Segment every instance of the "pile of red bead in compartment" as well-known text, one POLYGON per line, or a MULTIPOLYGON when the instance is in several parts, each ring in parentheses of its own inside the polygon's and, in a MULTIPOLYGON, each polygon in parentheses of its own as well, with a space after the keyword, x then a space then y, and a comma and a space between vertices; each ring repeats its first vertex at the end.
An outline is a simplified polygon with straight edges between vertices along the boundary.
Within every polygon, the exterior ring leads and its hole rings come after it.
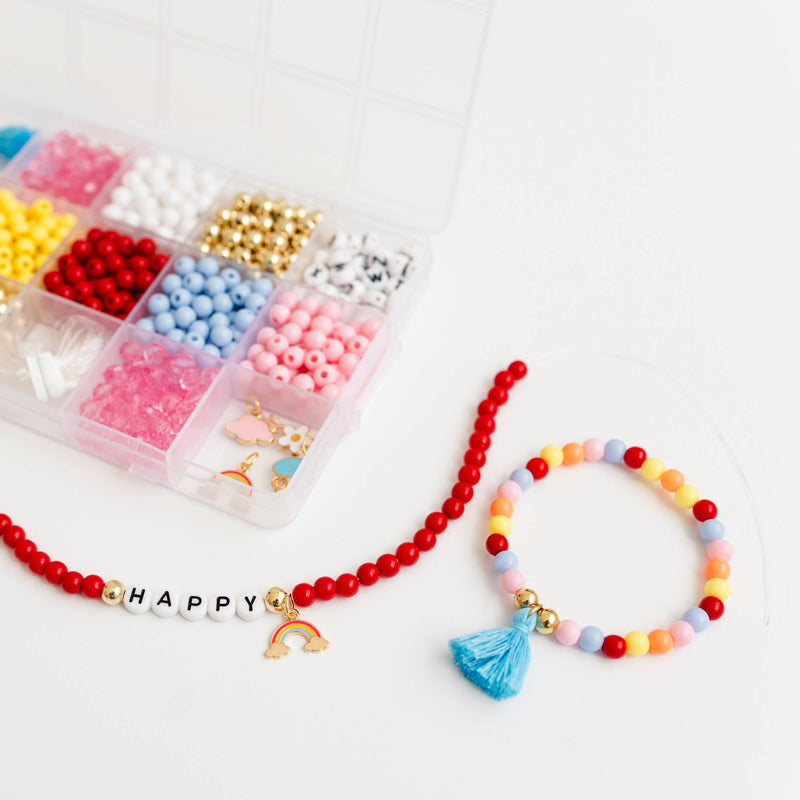
POLYGON ((156 243, 148 237, 136 241, 128 235, 113 230, 89 229, 86 238, 72 242, 70 251, 57 258, 57 269, 45 274, 43 279, 45 290, 120 319, 126 317, 169 259, 167 254, 157 252, 156 243))

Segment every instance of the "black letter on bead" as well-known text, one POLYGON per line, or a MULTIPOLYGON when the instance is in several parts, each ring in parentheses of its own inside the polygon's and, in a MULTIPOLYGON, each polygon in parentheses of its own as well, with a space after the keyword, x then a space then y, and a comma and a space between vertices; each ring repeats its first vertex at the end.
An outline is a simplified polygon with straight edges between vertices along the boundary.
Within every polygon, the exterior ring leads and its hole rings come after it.
POLYGON ((191 610, 192 608, 197 607, 202 605, 202 598, 198 596, 192 596, 194 595, 188 597, 187 604, 187 610, 191 610))
POLYGON ((231 601, 229 597, 225 596, 218 596, 216 599, 216 611, 219 612, 223 608, 229 606, 231 601))
POLYGON ((250 597, 244 596, 244 599, 247 604, 250 611, 253 611, 255 603, 257 596, 253 595, 255 596, 250 597))
POLYGON ((164 604, 168 607, 172 607, 172 605, 169 590, 164 591, 159 599, 156 603, 157 606, 164 604))
POLYGON ((144 589, 138 590, 132 586, 127 596, 129 603, 137 602, 140 606, 143 603, 145 594, 144 589))

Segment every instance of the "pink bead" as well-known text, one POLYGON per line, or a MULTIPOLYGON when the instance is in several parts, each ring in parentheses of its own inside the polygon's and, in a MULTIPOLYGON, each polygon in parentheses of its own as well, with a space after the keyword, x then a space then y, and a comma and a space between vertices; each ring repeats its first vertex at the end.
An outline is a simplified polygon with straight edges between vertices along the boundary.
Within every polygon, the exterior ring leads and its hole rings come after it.
POLYGON ((341 392, 340 387, 335 384, 329 384, 322 387, 319 391, 320 396, 324 397, 330 400, 336 400, 339 396, 341 392))
POLYGON ((264 351, 259 353, 253 361, 253 365, 256 371, 267 375, 272 368, 278 365, 278 357, 272 352, 264 351))
POLYGON ((361 331, 361 322, 355 320, 351 320, 348 324, 354 331, 355 335, 359 335, 361 331))
POLYGON ((308 330, 303 335, 303 344, 309 349, 318 350, 323 347, 327 338, 323 332, 319 330, 308 330))
POLYGON ((321 316, 316 316, 312 321, 310 328, 313 330, 319 330, 327 337, 333 329, 335 324, 329 317, 321 316))
POLYGON ((332 300, 327 300, 321 304, 317 313, 320 316, 330 318, 334 323, 339 319, 341 312, 341 308, 339 304, 332 300))
POLYGON ((297 295, 292 292, 287 291, 284 292, 278 297, 277 302, 287 307, 291 311, 295 309, 300 301, 297 295))
POLYGON ((364 336, 360 335, 356 335, 347 342, 346 348, 347 352, 362 356, 369 346, 370 340, 364 336))
POLYGON ((581 627, 576 621, 569 619, 560 621, 555 630, 555 638, 561 644, 567 646, 574 646, 579 640, 581 633, 581 627))
POLYGON ((507 480, 500 484, 497 491, 497 497, 509 499, 513 503, 517 503, 521 497, 522 491, 521 487, 515 482, 511 480, 507 480))
POLYGON ((312 318, 317 313, 320 304, 318 300, 311 296, 307 296, 300 301, 297 307, 307 312, 312 318))
POLYGON ((281 334, 275 334, 266 342, 265 347, 266 350, 279 356, 290 346, 286 337, 281 334))
POLYGON ((288 322, 282 326, 279 333, 286 338, 290 345, 294 345, 301 341, 303 332, 299 325, 293 322, 288 322))
POLYGON ((345 344, 351 340, 356 335, 354 330, 351 326, 344 324, 340 324, 334 329, 333 336, 336 339, 345 344))
POLYGON ((508 593, 513 594, 525 587, 525 579, 523 573, 519 570, 515 569, 505 570, 500 579, 502 589, 508 593))
POLYGON ((272 307, 269 312, 269 318, 273 325, 280 327, 288 321, 291 314, 291 310, 288 306, 278 303, 272 307))
POLYGON ((318 367, 322 366, 328 362, 323 352, 319 350, 310 350, 306 352, 304 360, 304 365, 308 370, 312 371, 318 367))
POLYGON ((585 462, 596 462, 604 459, 605 445, 599 438, 589 438, 583 444, 585 462))
POLYGON ((257 337, 257 342, 262 345, 266 345, 266 343, 270 338, 276 334, 276 329, 270 326, 265 326, 258 332, 257 337))
POLYGON ((328 339, 322 349, 322 351, 328 363, 336 363, 344 353, 344 346, 338 339, 328 339))
POLYGON ((292 377, 292 373, 290 369, 283 365, 279 364, 272 367, 267 374, 274 379, 289 383, 292 377))
POLYGON ((249 348, 247 352, 247 359, 254 361, 257 356, 265 350, 264 346, 262 344, 256 343, 249 348))
POLYGON ((301 373, 294 376, 291 380, 291 384, 305 391, 313 392, 315 388, 315 383, 311 376, 306 373, 301 373))
POLYGON ((297 345, 293 345, 286 349, 282 356, 283 363, 292 370, 296 370, 303 366, 305 355, 305 350, 301 347, 297 345))
POLYGON ((343 374, 348 378, 352 375, 360 362, 359 356, 354 353, 346 353, 338 360, 338 367, 343 374))
POLYGON ((362 322, 360 326, 360 334, 371 340, 375 337, 381 326, 381 322, 376 318, 370 318, 362 322))
POLYGON ((733 554, 733 548, 729 541, 725 539, 719 539, 711 542, 707 545, 707 554, 709 559, 719 559, 727 562, 731 561, 733 554))
POLYGON ((329 364, 326 364, 315 369, 313 373, 313 378, 315 383, 318 387, 322 387, 326 385, 335 383, 339 375, 337 368, 329 364))
POLYGON ((683 647, 691 644, 694 639, 695 631, 691 624, 683 620, 678 620, 670 626, 669 631, 673 639, 676 646, 683 647))
POLYGON ((291 314, 289 320, 299 326, 304 331, 310 327, 311 317, 307 311, 297 308, 291 314))

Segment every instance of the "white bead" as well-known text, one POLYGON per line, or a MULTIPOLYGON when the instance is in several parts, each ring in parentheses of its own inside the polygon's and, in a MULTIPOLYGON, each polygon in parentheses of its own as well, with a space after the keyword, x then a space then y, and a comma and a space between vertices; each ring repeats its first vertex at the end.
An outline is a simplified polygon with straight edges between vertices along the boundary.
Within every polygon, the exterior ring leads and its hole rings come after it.
POLYGON ((384 290, 389 283, 390 277, 388 270, 381 266, 373 262, 363 273, 363 280, 368 287, 379 290, 384 290))
POLYGON ((342 248, 341 247, 330 250, 327 262, 328 267, 336 264, 349 262, 355 255, 355 251, 349 248, 342 248))
POLYGON ((142 183, 129 187, 133 200, 132 202, 135 207, 137 202, 143 198, 152 196, 151 195, 150 189, 146 184, 142 183))
POLYGON ((147 184, 148 184, 152 187, 162 184, 168 184, 167 174, 162 170, 154 168, 151 171, 143 176, 147 184))
POLYGON ((181 192, 174 188, 171 188, 165 193, 161 199, 164 206, 178 207, 184 200, 184 196, 181 192))
POLYGON ((353 283, 357 276, 357 272, 350 262, 338 263, 330 269, 330 275, 329 279, 330 283, 336 286, 342 286, 353 283))
POLYGON ((139 172, 132 170, 130 170, 123 175, 121 179, 121 183, 129 188, 133 188, 135 186, 144 185, 143 179, 139 172))
POLYGON ((340 294, 347 299, 353 302, 360 302, 366 293, 367 288, 361 280, 357 280, 352 283, 341 286, 338 287, 340 294))
POLYGON ((133 198, 131 190, 125 186, 117 186, 111 193, 111 199, 113 203, 122 208, 126 208, 131 205, 133 198))
POLYGON ((161 223, 166 227, 174 228, 180 220, 181 216, 175 208, 169 207, 162 210, 160 216, 161 223))
POLYGON ((184 158, 180 158, 175 161, 172 172, 177 176, 194 176, 195 168, 191 161, 184 158))
POLYGON ((313 260, 313 263, 325 266, 327 266, 330 254, 328 250, 322 249, 315 253, 313 260))
POLYGON ((170 171, 174 165, 174 161, 173 157, 165 153, 160 153, 154 157, 153 162, 154 166, 159 170, 166 172, 170 171))
POLYGON ((364 303, 379 309, 383 309, 386 305, 388 299, 385 293, 376 289, 368 288, 364 296, 364 303))
POLYGON ((123 600, 123 604, 128 611, 134 614, 140 614, 145 613, 150 610, 151 604, 152 593, 149 588, 138 586, 131 586, 126 589, 123 600))
POLYGON ((316 287, 317 290, 322 293, 328 295, 332 297, 341 297, 341 294, 337 287, 329 283, 325 283, 316 287))
POLYGON ((164 197, 171 191, 170 185, 165 181, 158 181, 160 182, 150 183, 150 189, 151 195, 162 202, 164 197))
POLYGON ((148 213, 156 212, 159 207, 158 201, 150 195, 149 190, 146 195, 135 198, 134 206, 135 210, 139 212, 143 216, 148 213))
POLYGON ((160 219, 157 212, 150 212, 141 215, 141 226, 149 229, 154 230, 160 226, 160 219))
POLYGON ((211 172, 207 170, 204 170, 196 176, 196 186, 206 194, 214 194, 219 191, 220 186, 220 182, 216 176, 211 172))
POLYGON ((332 238, 330 243, 331 249, 348 249, 350 246, 350 236, 345 232, 337 232, 332 238))
POLYGON ((120 221, 123 216, 123 212, 121 208, 114 203, 104 206, 102 210, 102 214, 108 218, 116 221, 120 221))
POLYGON ((196 223, 196 218, 188 219, 182 218, 177 226, 176 231, 180 236, 184 236, 190 233, 194 227, 196 223))
POLYGON ((406 283, 406 279, 402 277, 394 277, 390 279, 388 284, 383 291, 389 295, 393 294, 402 287, 406 283))
POLYGON ((153 167, 153 163, 151 159, 146 156, 140 156, 135 160, 133 164, 133 168, 139 173, 145 174, 151 171, 153 167))
POLYGON ((204 193, 194 195, 194 204, 199 212, 206 209, 214 202, 214 193, 204 193))
POLYGON ((303 279, 306 284, 317 286, 321 286, 327 284, 330 277, 330 272, 326 266, 318 264, 312 264, 305 269, 303 275, 303 279))
POLYGON ((389 272, 392 277, 409 277, 413 271, 414 267, 414 259, 411 254, 403 251, 397 251, 389 260, 388 268, 389 272))
POLYGON ((225 622, 231 620, 236 614, 237 606, 236 597, 226 594, 217 594, 210 597, 208 605, 208 616, 212 619, 218 622, 225 622))
POLYGON ((128 225, 132 227, 138 227, 141 223, 141 218, 139 214, 133 210, 129 210, 124 212, 123 217, 123 221, 128 225))
POLYGON ((195 186, 194 181, 190 176, 184 175, 177 175, 174 184, 175 188, 184 195, 193 195, 195 191, 195 186))
POLYGON ((197 594, 187 594, 181 597, 179 606, 181 615, 189 621, 196 621, 206 616, 208 606, 208 602, 205 595, 197 594))
POLYGON ((265 607, 260 595, 257 594, 241 595, 237 600, 236 605, 236 612, 239 617, 246 621, 253 621, 261 617, 265 612, 265 607))
POLYGON ((180 597, 179 593, 173 589, 158 589, 153 593, 151 603, 151 610, 159 617, 166 618, 175 616, 179 612, 180 597))
POLYGON ((190 199, 185 199, 176 209, 181 217, 196 219, 198 212, 197 204, 190 199))
POLYGON ((164 238, 175 238, 175 230, 171 227, 160 225, 155 228, 155 232, 160 236, 164 238))
POLYGON ((378 235, 374 233, 364 233, 363 240, 361 246, 362 251, 368 253, 372 253, 376 251, 380 242, 378 235))

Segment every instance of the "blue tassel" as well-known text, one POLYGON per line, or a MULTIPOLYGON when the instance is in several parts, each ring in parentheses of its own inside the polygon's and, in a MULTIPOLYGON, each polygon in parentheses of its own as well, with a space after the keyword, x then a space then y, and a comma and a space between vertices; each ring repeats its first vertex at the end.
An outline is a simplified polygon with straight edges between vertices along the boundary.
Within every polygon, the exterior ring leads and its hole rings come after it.
POLYGON ((500 700, 515 696, 519 693, 530 662, 530 648, 528 637, 538 621, 538 614, 529 614, 529 609, 523 608, 514 613, 509 627, 492 629, 460 637, 449 642, 454 661, 465 677, 495 699, 500 700))

